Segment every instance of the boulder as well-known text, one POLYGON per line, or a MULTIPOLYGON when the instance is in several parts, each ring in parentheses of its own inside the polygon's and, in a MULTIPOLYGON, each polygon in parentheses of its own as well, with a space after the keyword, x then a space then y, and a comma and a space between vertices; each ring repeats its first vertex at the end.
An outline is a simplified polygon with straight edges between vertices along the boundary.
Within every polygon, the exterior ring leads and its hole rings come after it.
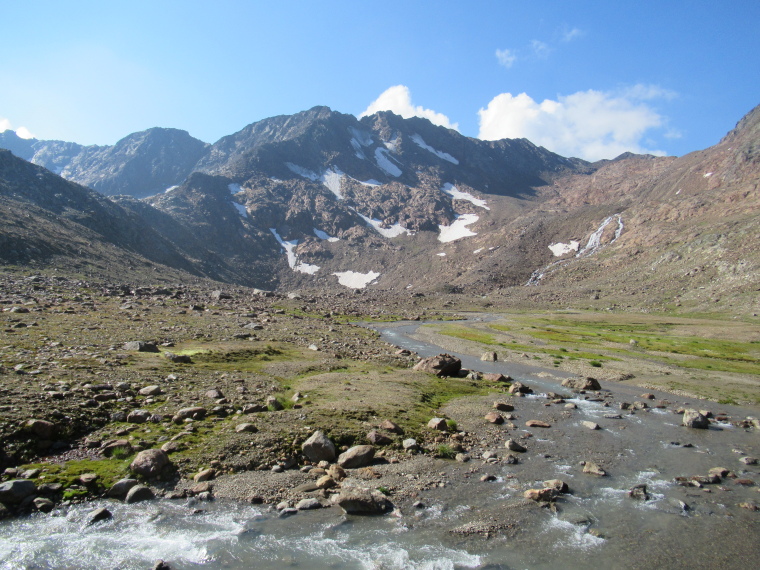
POLYGON ((283 409, 282 403, 274 396, 269 396, 266 400, 267 409, 274 411, 279 411, 283 409))
POLYGON ((499 373, 487 373, 483 375, 483 379, 490 382, 495 382, 502 383, 511 382, 512 378, 499 373))
POLYGON ((108 520, 113 517, 112 513, 106 508, 102 507, 97 509, 96 509, 88 514, 87 521, 86 525, 89 526, 101 521, 108 520))
POLYGON ((332 488, 337 486, 337 481, 329 475, 323 475, 313 484, 318 489, 327 489, 332 488))
POLYGON ((202 407, 197 406, 195 407, 189 407, 180 409, 172 418, 173 422, 180 423, 186 419, 200 420, 204 419, 207 413, 206 409, 202 407))
POLYGON ((326 473, 336 481, 341 481, 346 478, 347 475, 345 471, 341 466, 334 464, 327 468, 326 473))
POLYGON ((495 412, 488 412, 483 418, 490 423, 495 424, 500 424, 504 423, 504 418, 499 413, 495 412))
POLYGON ((544 486, 547 488, 553 489, 556 493, 560 493, 564 494, 569 492, 569 488, 566 482, 559 479, 553 479, 544 481, 544 486))
POLYGON ((514 411, 514 406, 511 404, 497 401, 493 403, 493 408, 500 411, 504 411, 509 412, 514 411))
POLYGON ((392 421, 388 420, 385 420, 379 424, 378 428, 397 434, 403 434, 403 429, 399 425, 392 421))
POLYGON ((584 421, 586 420, 580 422, 582 426, 592 430, 599 430, 600 426, 596 423, 591 421, 584 421))
POLYGON ((448 429, 448 427, 445 418, 439 418, 435 417, 428 421, 427 427, 433 429, 444 431, 448 429))
POLYGON ((709 419, 698 411, 693 409, 688 409, 683 412, 682 425, 690 428, 703 429, 707 429, 709 426, 709 419))
POLYGON ((533 392, 533 390, 527 386, 518 381, 514 381, 511 385, 508 390, 509 393, 514 394, 518 393, 523 394, 528 394, 533 392))
POLYGON ((152 414, 148 410, 142 409, 137 409, 130 412, 127 417, 127 422, 131 423, 140 424, 147 422, 150 418, 152 414))
POLYGON ((258 430, 254 424, 248 423, 243 423, 236 425, 235 430, 236 433, 256 433, 258 430))
POLYGON ((124 344, 124 350, 142 352, 158 353, 159 350, 155 343, 150 342, 138 341, 131 341, 124 344))
POLYGON ((318 499, 311 497, 313 498, 306 498, 301 500, 296 504, 295 508, 298 510, 309 510, 318 509, 322 507, 322 505, 318 499))
POLYGON ((483 361, 491 362, 495 362, 498 360, 498 356, 496 352, 486 352, 481 355, 480 360, 483 361))
POLYGON ((647 484, 638 484, 631 488, 628 492, 628 496, 634 499, 647 501, 651 498, 647 491, 647 484))
POLYGON ((101 454, 106 457, 110 457, 114 455, 114 453, 121 453, 128 456, 132 451, 132 447, 129 441, 124 439, 120 439, 118 440, 111 440, 103 443, 101 450, 101 454))
POLYGON ((205 397, 213 400, 217 400, 225 397, 224 396, 222 392, 222 391, 216 388, 214 388, 209 390, 205 392, 205 397))
POLYGON ((418 451, 419 447, 417 440, 413 438, 408 438, 402 441, 402 445, 403 449, 407 451, 418 451))
POLYGON ((337 461, 338 465, 346 469, 363 467, 371 464, 375 454, 375 448, 370 445, 359 445, 351 448, 339 456, 337 461))
POLYGON ((389 437, 376 430, 372 430, 367 434, 367 438, 370 443, 374 445, 390 445, 394 441, 389 437))
POLYGON ((513 451, 522 453, 527 451, 527 448, 526 448, 514 440, 509 438, 505 443, 505 447, 511 451, 513 451))
POLYGON ((599 466, 593 462, 585 462, 583 469, 583 473, 599 476, 605 476, 607 475, 606 471, 599 466))
POLYGON ((421 359, 412 369, 442 376, 457 376, 461 368, 461 360, 449 354, 439 354, 439 355, 421 359))
POLYGON ((168 351, 164 352, 164 357, 173 363, 189 364, 193 362, 189 355, 178 355, 168 351))
POLYGON ((33 434, 40 439, 45 440, 50 440, 53 438, 56 428, 55 424, 46 420, 30 419, 24 425, 25 429, 33 434))
POLYGON ((216 473, 216 470, 212 468, 207 468, 199 472, 193 477, 193 481, 197 483, 208 481, 214 478, 216 473))
POLYGON ((154 396, 162 394, 162 389, 156 385, 151 385, 143 388, 139 390, 139 394, 145 396, 154 396))
POLYGON ((542 489, 529 489, 524 492, 524 497, 527 499, 539 502, 547 502, 552 500, 556 495, 556 491, 551 488, 544 488, 542 489))
POLYGON ((306 458, 313 462, 326 461, 331 462, 335 460, 336 456, 336 450, 335 446, 332 442, 321 430, 316 430, 302 445, 302 452, 306 458))
POLYGON ((534 428, 532 427, 548 428, 552 426, 546 422, 541 421, 537 420, 530 420, 526 422, 526 427, 529 427, 534 428))
POLYGON ((160 449, 150 449, 139 452, 130 465, 130 470, 135 473, 149 478, 159 475, 165 467, 171 465, 171 461, 165 452, 160 449))
POLYGON ((136 479, 124 478, 113 484, 107 492, 107 496, 113 498, 123 500, 126 496, 130 489, 139 484, 139 483, 136 479))
POLYGON ((348 514, 361 514, 365 515, 374 514, 383 514, 388 508, 388 499, 379 491, 357 487, 342 490, 335 500, 335 503, 341 507, 348 514))
POLYGON ((50 499, 44 498, 42 497, 38 497, 33 500, 34 509, 40 512, 44 513, 48 513, 52 511, 55 505, 50 499))
POLYGON ((33 495, 37 492, 36 485, 32 481, 24 479, 17 479, 0 483, 0 503, 11 505, 19 504, 25 499, 33 495))
POLYGON ((601 386, 597 380, 591 377, 581 378, 575 377, 577 378, 568 378, 562 381, 562 385, 574 391, 591 390, 601 390, 601 386))
POLYGON ((129 490, 125 499, 125 503, 132 504, 155 499, 155 495, 149 487, 142 485, 136 485, 129 490))

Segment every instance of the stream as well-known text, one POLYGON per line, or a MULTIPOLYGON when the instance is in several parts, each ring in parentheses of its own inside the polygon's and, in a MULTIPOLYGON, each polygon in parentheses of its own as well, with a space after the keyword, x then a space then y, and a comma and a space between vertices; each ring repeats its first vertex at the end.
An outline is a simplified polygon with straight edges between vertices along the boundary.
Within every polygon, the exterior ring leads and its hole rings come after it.
MULTIPOLYGON (((483 362, 471 355, 459 354, 465 368, 507 374, 533 387, 535 394, 515 399, 515 425, 508 437, 521 437, 529 449, 516 464, 482 462, 473 449, 471 462, 440 461, 441 478, 452 483, 424 491, 417 506, 406 505, 383 517, 345 516, 339 508, 306 511, 284 518, 268 507, 221 500, 211 502, 159 500, 130 507, 112 500, 58 508, 54 512, 0 522, 0 568, 17 569, 149 569, 157 559, 164 559, 177 569, 293 568, 316 569, 359 568, 373 569, 544 568, 632 568, 713 566, 723 568, 755 568, 760 550, 760 513, 738 505, 760 501, 758 466, 742 463, 740 458, 760 456, 760 438, 757 430, 736 427, 728 421, 715 421, 707 431, 681 427, 676 405, 713 410, 736 420, 752 415, 751 410, 654 392, 656 399, 671 401, 669 408, 621 412, 616 403, 640 400, 642 389, 604 382, 600 401, 572 394, 546 377, 545 370, 533 366, 483 362), (566 481, 572 490, 558 499, 554 510, 522 500, 523 491, 555 477, 566 481), (673 478, 705 475, 713 467, 725 467, 737 475, 717 483, 681 486, 673 478), (113 519, 87 527, 88 513, 102 505, 113 512, 113 519), (577 407, 570 412, 562 405, 547 406, 546 391, 562 393, 577 407), (609 476, 597 477, 582 473, 582 460, 592 460, 603 465, 609 476), (630 487, 645 484, 650 498, 636 501, 627 495, 630 487), (524 430, 525 420, 536 418, 550 422, 551 429, 524 430), (580 424, 584 421, 598 422, 602 429, 592 431, 580 424), (480 478, 487 473, 495 478, 486 484, 480 478)), ((425 323, 393 323, 373 326, 391 344, 428 356, 449 351, 413 338, 415 329, 425 323)), ((499 446, 484 438, 482 446, 506 456, 503 444, 506 434, 496 425, 489 433, 499 446)))

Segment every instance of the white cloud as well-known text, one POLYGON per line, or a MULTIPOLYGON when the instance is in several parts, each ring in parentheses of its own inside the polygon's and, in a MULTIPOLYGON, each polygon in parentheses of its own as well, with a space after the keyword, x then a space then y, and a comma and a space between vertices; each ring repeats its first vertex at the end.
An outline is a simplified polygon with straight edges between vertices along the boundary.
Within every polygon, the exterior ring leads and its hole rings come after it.
POLYGON ((409 88, 403 85, 397 85, 389 88, 385 91, 360 114, 359 118, 370 115, 380 111, 391 111, 399 115, 404 118, 409 118, 414 116, 428 119, 434 124, 445 127, 458 130, 458 123, 451 123, 448 117, 435 111, 418 106, 413 105, 409 88))
POLYGON ((27 128, 22 126, 17 129, 16 128, 16 133, 20 138, 25 139, 30 139, 35 138, 35 134, 34 136, 27 128))
POLYGON ((654 86, 636 85, 614 92, 589 90, 538 102, 525 93, 514 96, 509 93, 503 93, 492 99, 486 108, 479 111, 480 127, 479 138, 486 140, 495 140, 503 138, 527 138, 532 142, 564 156, 574 156, 593 161, 605 158, 613 158, 624 152, 644 153, 664 155, 663 151, 645 148, 643 144, 645 134, 652 129, 663 127, 667 121, 646 102, 656 98, 671 99, 676 93, 654 86))
POLYGON ((13 128, 12 123, 8 119, 0 117, 0 133, 1 133, 7 130, 14 130, 19 137, 23 139, 30 139, 35 137, 27 128, 22 126, 16 129, 13 128))
POLYGON ((585 32, 577 28, 572 28, 572 29, 565 31, 562 36, 562 41, 568 42, 581 37, 585 35, 585 32))
POLYGON ((548 44, 539 40, 533 40, 530 42, 530 46, 535 56, 540 59, 544 59, 548 57, 549 53, 552 51, 548 44))
POLYGON ((517 58, 513 50, 505 49, 501 50, 497 48, 495 54, 500 65, 501 65, 508 69, 512 67, 517 58))

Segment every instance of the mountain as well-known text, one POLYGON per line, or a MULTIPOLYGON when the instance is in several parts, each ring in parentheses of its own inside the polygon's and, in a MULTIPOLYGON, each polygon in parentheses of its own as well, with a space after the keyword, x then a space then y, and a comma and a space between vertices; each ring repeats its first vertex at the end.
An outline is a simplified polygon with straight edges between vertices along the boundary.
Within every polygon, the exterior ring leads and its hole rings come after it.
POLYGON ((192 137, 185 131, 175 129, 153 128, 124 137, 113 146, 86 146, 60 141, 41 141, 34 139, 20 139, 11 130, 0 134, 0 148, 11 150, 15 155, 46 168, 67 179, 92 188, 105 195, 128 194, 139 198, 153 195, 181 182, 189 175, 196 163, 206 150, 208 145, 192 137))
MULTIPOLYGON (((63 176, 86 178, 90 187, 133 189, 109 201, 174 255, 170 266, 228 282, 257 286, 337 290, 370 286, 391 291, 467 291, 480 294, 507 294, 541 298, 558 303, 587 299, 594 305, 672 305, 740 302, 746 309, 758 287, 758 156, 760 112, 756 107, 716 146, 678 158, 628 154, 594 163, 559 156, 524 139, 481 142, 418 118, 404 119, 386 111, 360 119, 319 106, 298 114, 263 119, 208 146, 181 131, 154 129, 128 136, 113 147, 79 147, 71 143, 2 139, 34 160, 59 168, 63 176), (152 187, 154 195, 139 199, 152 187)), ((156 258, 156 253, 112 237, 110 242, 156 258)))

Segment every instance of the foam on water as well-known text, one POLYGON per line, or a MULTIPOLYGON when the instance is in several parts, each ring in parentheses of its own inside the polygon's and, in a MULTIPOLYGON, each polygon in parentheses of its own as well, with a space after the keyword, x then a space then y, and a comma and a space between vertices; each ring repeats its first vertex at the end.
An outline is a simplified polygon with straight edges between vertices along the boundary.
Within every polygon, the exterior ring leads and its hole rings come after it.
POLYGON ((589 534, 587 525, 577 525, 567 521, 562 520, 553 515, 548 521, 545 526, 542 534, 552 534, 552 540, 548 541, 555 548, 590 549, 601 546, 606 541, 602 538, 589 534))

